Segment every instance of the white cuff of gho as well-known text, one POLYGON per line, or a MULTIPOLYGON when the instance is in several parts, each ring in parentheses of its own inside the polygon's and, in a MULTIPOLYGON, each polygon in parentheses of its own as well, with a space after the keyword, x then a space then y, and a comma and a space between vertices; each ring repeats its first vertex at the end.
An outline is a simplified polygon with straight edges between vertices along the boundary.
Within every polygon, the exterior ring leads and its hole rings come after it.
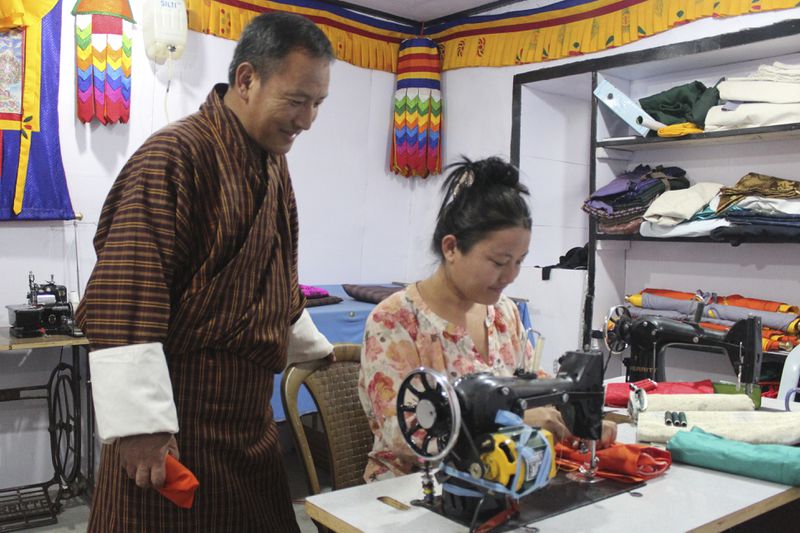
POLYGON ((169 373, 162 343, 149 343, 116 347, 90 352, 89 357, 93 397, 98 434, 103 443, 110 443, 121 437, 162 432, 177 433, 179 428, 169 373))
POLYGON ((288 359, 287 364, 304 362, 322 358, 333 352, 333 346, 321 332, 317 328, 306 309, 303 311, 299 318, 291 327, 289 332, 288 355, 288 359))

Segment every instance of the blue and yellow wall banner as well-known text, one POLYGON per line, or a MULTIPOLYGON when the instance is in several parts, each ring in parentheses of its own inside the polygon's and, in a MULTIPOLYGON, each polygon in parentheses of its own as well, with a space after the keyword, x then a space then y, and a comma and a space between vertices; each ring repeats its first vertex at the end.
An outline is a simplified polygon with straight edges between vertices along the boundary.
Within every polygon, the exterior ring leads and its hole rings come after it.
POLYGON ((66 184, 58 136, 58 115, 57 106, 60 58, 61 6, 60 0, 39 0, 35 2, 21 2, 17 0, 0 0, 0 78, 0 132, 2 136, 0 187, 0 220, 37 219, 73 219, 74 215, 66 184))

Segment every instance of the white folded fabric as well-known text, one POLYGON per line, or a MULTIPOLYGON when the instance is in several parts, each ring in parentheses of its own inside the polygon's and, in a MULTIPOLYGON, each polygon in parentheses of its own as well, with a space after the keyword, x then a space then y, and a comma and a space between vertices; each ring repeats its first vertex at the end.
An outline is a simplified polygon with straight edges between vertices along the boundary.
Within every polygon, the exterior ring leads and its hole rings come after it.
POLYGON ((720 95, 720 99, 747 102, 778 103, 800 103, 800 83, 757 80, 759 79, 730 80, 726 79, 717 85, 720 95))
POLYGON ((672 411, 753 411, 754 407, 752 400, 745 394, 648 394, 646 412, 660 411, 663 419, 663 412, 667 410, 672 411))
POLYGON ((98 435, 105 444, 121 437, 162 432, 177 433, 179 429, 169 373, 162 343, 148 343, 116 347, 90 352, 89 361, 92 380, 92 388, 98 435))
POLYGON ((775 61, 772 65, 760 65, 755 73, 750 74, 748 77, 734 77, 726 78, 726 81, 759 80, 786 82, 800 82, 800 65, 790 65, 775 61))
POLYGON ((318 329, 312 320, 308 311, 304 309, 300 317, 291 327, 289 334, 288 353, 287 364, 304 362, 322 358, 332 353, 334 347, 318 329))
POLYGON ((655 199, 644 214, 644 219, 660 226, 671 227, 689 219, 705 206, 719 191, 724 186, 720 183, 706 182, 700 182, 686 189, 666 191, 655 199))
POLYGON ((697 426, 705 431, 728 439, 755 444, 773 444, 794 445, 800 443, 800 412, 729 411, 725 412, 713 411, 685 411, 687 427, 666 426, 664 419, 664 412, 647 411, 639 414, 637 429, 637 441, 646 442, 665 443, 679 431, 687 431, 697 426))
POLYGON ((705 126, 706 132, 785 124, 800 122, 800 104, 746 103, 738 106, 735 110, 725 111, 722 106, 715 106, 710 109, 706 117, 705 126))
POLYGON ((743 198, 735 204, 738 207, 763 215, 800 215, 800 199, 769 198, 760 196, 748 196, 743 198))
POLYGON ((641 236, 648 237, 660 238, 681 237, 695 237, 708 236, 713 229, 720 227, 727 227, 732 224, 724 218, 713 218, 709 219, 683 222, 674 226, 666 226, 658 225, 652 222, 645 221, 641 224, 639 230, 641 236))

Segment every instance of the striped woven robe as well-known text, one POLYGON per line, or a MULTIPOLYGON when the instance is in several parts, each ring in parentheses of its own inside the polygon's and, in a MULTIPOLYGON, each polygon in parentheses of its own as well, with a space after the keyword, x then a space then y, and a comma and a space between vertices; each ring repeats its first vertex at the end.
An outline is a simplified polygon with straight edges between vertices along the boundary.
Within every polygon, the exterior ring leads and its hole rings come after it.
POLYGON ((98 260, 76 315, 94 349, 153 342, 164 344, 180 428, 177 438, 181 462, 194 472, 200 483, 192 510, 181 510, 153 490, 139 489, 120 467, 116 445, 104 446, 88 531, 104 532, 143 531, 298 532, 270 405, 274 373, 285 367, 288 329, 302 312, 304 301, 297 283, 297 220, 295 200, 284 156, 268 155, 248 137, 240 122, 222 101, 226 85, 214 88, 198 112, 152 135, 124 166, 105 202, 94 243, 98 260))

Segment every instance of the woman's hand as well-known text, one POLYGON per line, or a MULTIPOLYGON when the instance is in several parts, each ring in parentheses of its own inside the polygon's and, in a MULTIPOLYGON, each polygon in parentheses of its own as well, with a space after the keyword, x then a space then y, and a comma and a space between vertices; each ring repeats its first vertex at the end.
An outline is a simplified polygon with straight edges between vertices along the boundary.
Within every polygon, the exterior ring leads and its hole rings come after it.
MULTIPOLYGON (((527 425, 540 428, 545 429, 553 433, 554 438, 554 442, 566 441, 567 444, 574 447, 578 444, 580 439, 572 435, 566 426, 560 413, 556 408, 548 406, 544 407, 536 408, 525 411, 524 421, 527 425)), ((598 448, 605 448, 615 443, 617 435, 617 426, 614 422, 603 420, 601 438, 598 444, 598 448)))
POLYGON ((602 432, 601 439, 599 443, 599 448, 604 448, 612 445, 616 441, 617 433, 617 424, 611 421, 607 420, 603 420, 602 427, 602 432))
POLYGON ((548 430, 553 434, 554 441, 559 442, 571 435, 567 428, 559 411, 555 407, 547 406, 526 410, 524 414, 524 421, 527 425, 548 430))

